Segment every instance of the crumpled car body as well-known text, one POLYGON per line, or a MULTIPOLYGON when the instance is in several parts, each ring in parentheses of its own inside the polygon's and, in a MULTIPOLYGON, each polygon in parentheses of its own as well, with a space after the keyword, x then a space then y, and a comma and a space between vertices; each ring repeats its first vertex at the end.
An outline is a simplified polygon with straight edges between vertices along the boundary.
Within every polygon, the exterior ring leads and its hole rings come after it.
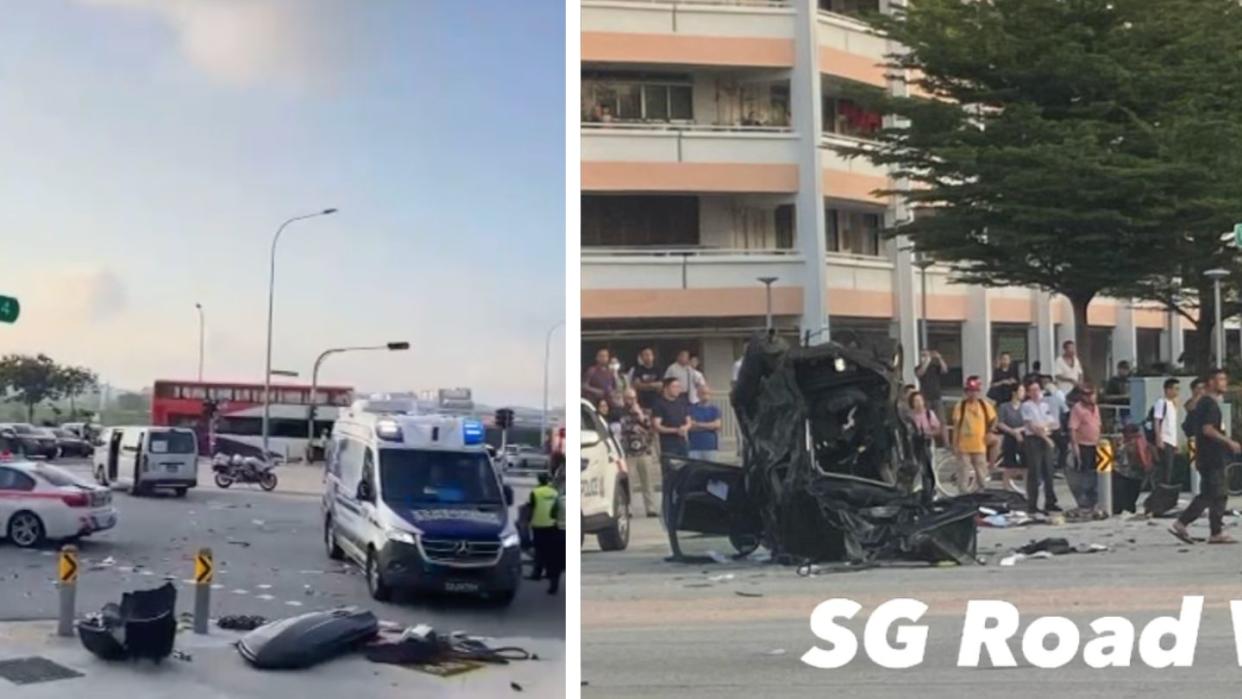
POLYGON ((760 335, 750 341, 731 397, 744 445, 742 467, 664 456, 666 525, 675 555, 680 555, 678 531, 727 535, 741 554, 762 542, 778 560, 800 563, 829 562, 870 563, 885 560, 974 562, 977 503, 968 498, 935 500, 930 449, 898 409, 900 352, 895 343, 862 344, 848 338, 819 345, 791 348, 779 337, 760 335))

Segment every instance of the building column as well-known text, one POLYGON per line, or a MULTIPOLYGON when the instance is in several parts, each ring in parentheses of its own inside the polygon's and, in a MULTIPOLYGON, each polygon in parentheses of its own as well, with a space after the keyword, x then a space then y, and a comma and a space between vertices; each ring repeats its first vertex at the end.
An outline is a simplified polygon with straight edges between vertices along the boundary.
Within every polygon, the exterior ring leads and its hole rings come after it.
POLYGON ((1166 357, 1168 362, 1173 365, 1181 365, 1180 359, 1185 350, 1184 343, 1184 318, 1177 312, 1166 312, 1167 317, 1166 322, 1164 348, 1167 352, 1166 357))
POLYGON ((823 198, 823 178, 820 153, 822 126, 821 79, 818 58, 818 6, 816 0, 796 0, 795 62, 791 84, 791 103, 793 122, 799 136, 798 190, 796 200, 796 244, 807 265, 804 276, 803 311, 801 321, 801 331, 816 333, 812 343, 826 342, 829 338, 828 292, 825 217, 823 198))
POLYGON ((727 399, 727 394, 731 388, 732 376, 732 366, 735 359, 733 349, 733 340, 726 338, 704 338, 702 342, 702 365, 705 378, 710 388, 716 393, 717 397, 727 399))
POLYGON ((992 362, 991 339, 991 324, 987 288, 980 286, 970 286, 966 295, 966 319, 962 326, 962 363, 964 376, 977 375, 983 378, 986 383, 991 373, 992 362))
POLYGON ((1124 360, 1129 362, 1133 368, 1137 366, 1137 338, 1134 309, 1130 301, 1118 301, 1119 305, 1116 315, 1116 321, 1112 333, 1112 365, 1109 370, 1119 362, 1124 360))
POLYGON ((1057 354, 1056 327, 1053 322, 1052 310, 1054 299, 1052 295, 1040 290, 1032 290, 1032 301, 1034 308, 1033 316, 1036 320, 1036 340, 1025 369, 1030 372, 1033 361, 1039 361, 1045 371, 1050 370, 1057 354))
POLYGON ((1052 301, 1058 303, 1063 303, 1065 311, 1062 315, 1062 322, 1056 325, 1054 356, 1055 357, 1060 355, 1062 346, 1065 341, 1077 341, 1077 331, 1072 307, 1067 300, 1063 300, 1061 297, 1053 296, 1052 301))
MULTIPOLYGON (((913 264, 913 256, 908 239, 903 236, 895 239, 893 286, 896 297, 895 309, 897 316, 898 336, 904 355, 902 371, 905 383, 916 384, 915 369, 921 349, 918 328, 920 302, 917 269, 913 264)), ((885 218, 891 218, 891 211, 885 218)))

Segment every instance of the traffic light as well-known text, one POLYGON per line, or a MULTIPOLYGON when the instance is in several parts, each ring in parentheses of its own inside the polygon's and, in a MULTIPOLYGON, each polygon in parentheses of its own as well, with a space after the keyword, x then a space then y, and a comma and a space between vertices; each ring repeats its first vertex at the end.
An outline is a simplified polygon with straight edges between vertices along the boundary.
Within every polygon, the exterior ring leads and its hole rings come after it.
POLYGON ((514 418, 514 410, 506 408, 496 409, 495 416, 495 424, 498 429, 507 429, 513 426, 514 418))

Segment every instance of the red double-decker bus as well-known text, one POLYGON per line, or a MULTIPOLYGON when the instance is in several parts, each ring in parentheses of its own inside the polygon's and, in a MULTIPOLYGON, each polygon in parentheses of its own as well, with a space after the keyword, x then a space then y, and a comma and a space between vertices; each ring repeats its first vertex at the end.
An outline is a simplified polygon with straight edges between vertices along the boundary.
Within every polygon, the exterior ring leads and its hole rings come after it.
MULTIPOLYGON (((154 425, 186 427, 197 431, 200 454, 234 454, 262 457, 263 384, 156 380, 152 396, 151 419, 154 425), (214 404, 214 430, 209 423, 214 404)), ((269 452, 288 461, 301 459, 306 455, 309 439, 318 440, 329 431, 341 408, 348 407, 353 398, 353 388, 338 386, 317 386, 313 402, 309 385, 273 384, 270 409, 269 452), (315 407, 313 435, 309 433, 310 408, 315 407)))

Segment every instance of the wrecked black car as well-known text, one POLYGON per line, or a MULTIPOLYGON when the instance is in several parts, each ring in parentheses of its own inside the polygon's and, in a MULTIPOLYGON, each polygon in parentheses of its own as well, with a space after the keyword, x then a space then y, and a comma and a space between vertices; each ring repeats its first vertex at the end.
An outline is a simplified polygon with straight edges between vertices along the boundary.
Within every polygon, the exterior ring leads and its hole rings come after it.
POLYGON ((776 560, 789 563, 834 562, 865 564, 888 560, 975 562, 977 498, 935 499, 930 451, 898 409, 900 350, 894 342, 861 343, 848 336, 820 345, 791 347, 778 336, 763 333, 750 340, 731 397, 744 445, 742 466, 663 456, 665 523, 675 557, 682 558, 686 534, 727 536, 741 556, 765 545, 776 560))

